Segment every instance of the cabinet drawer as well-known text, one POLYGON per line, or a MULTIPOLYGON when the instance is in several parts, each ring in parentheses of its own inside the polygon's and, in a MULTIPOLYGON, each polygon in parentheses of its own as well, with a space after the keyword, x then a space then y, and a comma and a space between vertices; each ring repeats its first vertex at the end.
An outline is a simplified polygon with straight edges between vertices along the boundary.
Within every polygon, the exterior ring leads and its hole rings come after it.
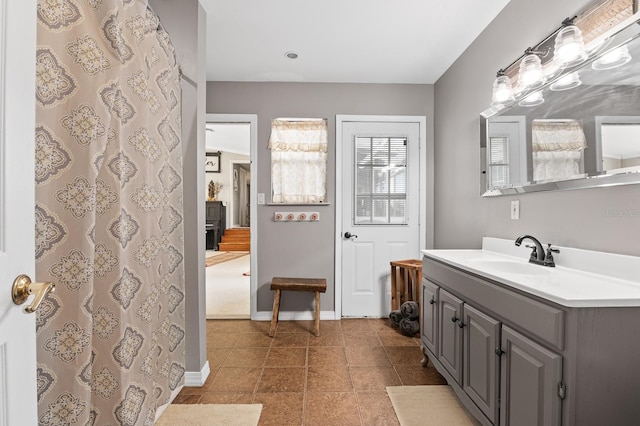
POLYGON ((423 261, 423 276, 428 279, 462 297, 468 302, 499 319, 530 334, 545 343, 558 350, 564 350, 564 312, 560 309, 519 293, 500 284, 471 274, 425 257, 423 261))

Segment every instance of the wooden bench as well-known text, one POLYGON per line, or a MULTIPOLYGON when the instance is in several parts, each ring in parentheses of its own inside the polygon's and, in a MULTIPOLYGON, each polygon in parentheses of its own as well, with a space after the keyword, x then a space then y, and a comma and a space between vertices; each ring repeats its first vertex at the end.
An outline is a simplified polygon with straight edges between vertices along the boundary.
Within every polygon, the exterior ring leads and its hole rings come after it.
POLYGON ((420 285, 422 277, 422 261, 417 259, 409 259, 407 260, 391 261, 391 294, 392 298, 391 303, 391 310, 398 310, 403 303, 410 300, 418 302, 420 299, 420 285))
POLYGON ((271 338, 275 334, 278 318, 281 294, 282 290, 291 291, 298 291, 315 292, 315 335, 319 337, 320 321, 320 293, 326 292, 326 279, 320 278, 296 278, 274 277, 271 282, 271 290, 275 290, 273 310, 273 315, 269 335, 271 338))

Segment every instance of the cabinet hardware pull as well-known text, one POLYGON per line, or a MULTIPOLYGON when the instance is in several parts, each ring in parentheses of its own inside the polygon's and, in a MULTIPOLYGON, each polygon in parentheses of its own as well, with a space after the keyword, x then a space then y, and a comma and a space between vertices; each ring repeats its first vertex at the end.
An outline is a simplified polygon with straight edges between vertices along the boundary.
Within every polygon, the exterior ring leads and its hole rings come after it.
POLYGON ((459 328, 462 328, 466 325, 461 321, 459 321, 458 324, 459 328))
POLYGON ((451 321, 455 323, 456 322, 458 321, 458 318, 455 316, 454 315, 451 319, 451 321))
POLYGON ((497 356, 501 356, 505 353, 500 347, 496 347, 495 352, 495 353, 497 356))
POLYGON ((433 298, 431 298, 429 303, 432 305, 435 304, 435 299, 433 298))

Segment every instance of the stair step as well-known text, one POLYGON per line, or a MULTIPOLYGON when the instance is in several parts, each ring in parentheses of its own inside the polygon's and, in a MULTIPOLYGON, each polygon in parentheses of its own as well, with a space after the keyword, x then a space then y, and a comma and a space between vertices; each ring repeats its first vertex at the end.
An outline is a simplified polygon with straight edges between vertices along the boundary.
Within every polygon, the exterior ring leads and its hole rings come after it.
POLYGON ((222 241, 225 242, 246 242, 250 241, 250 236, 242 236, 230 235, 224 234, 222 237, 222 241))
POLYGON ((225 233, 237 235, 250 235, 250 228, 227 228, 225 231, 225 233))

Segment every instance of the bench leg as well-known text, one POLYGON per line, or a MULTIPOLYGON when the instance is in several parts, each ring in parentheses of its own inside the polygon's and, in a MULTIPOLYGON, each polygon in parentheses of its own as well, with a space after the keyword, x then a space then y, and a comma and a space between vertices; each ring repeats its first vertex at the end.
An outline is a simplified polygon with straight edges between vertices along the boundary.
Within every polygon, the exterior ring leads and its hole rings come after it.
POLYGON ((273 309, 273 314, 270 327, 269 336, 272 337, 275 335, 276 328, 278 320, 279 308, 280 303, 281 291, 280 289, 275 290, 273 309))
POLYGON ((320 292, 316 291, 315 294, 315 335, 318 336, 320 335, 320 292))
POLYGON ((395 310, 399 309, 398 300, 399 296, 396 294, 397 289, 396 266, 391 266, 391 310, 395 310))

